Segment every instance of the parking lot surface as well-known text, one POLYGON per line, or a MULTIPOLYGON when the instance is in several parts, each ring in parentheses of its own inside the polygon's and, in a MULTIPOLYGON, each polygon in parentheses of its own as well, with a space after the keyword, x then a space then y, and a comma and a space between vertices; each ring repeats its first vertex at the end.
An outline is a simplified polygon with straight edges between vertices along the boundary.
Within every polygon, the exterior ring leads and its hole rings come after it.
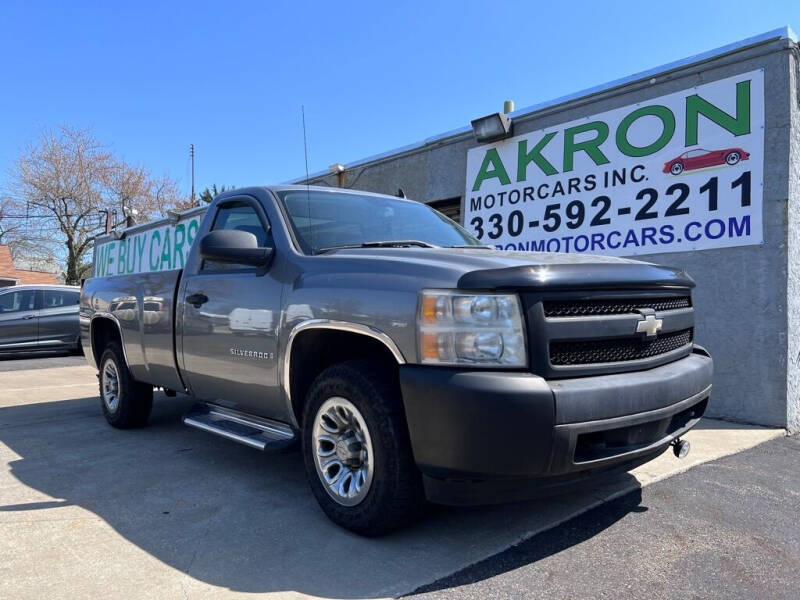
POLYGON ((48 353, 30 353, 8 354, 0 354, 0 372, 25 370, 40 369, 48 369, 56 367, 77 366, 86 366, 86 360, 83 355, 71 354, 60 352, 50 352, 48 353))
POLYGON ((800 527, 796 524, 800 508, 800 438, 795 436, 774 440, 739 454, 703 464, 684 474, 631 493, 588 512, 558 528, 550 530, 449 577, 424 587, 414 600, 509 598, 745 598, 796 599, 800 588, 800 527))
POLYGON ((276 597, 375 598, 406 594, 492 556, 525 539, 614 498, 700 463, 782 435, 780 431, 706 421, 692 434, 693 452, 682 462, 668 454, 602 486, 568 496, 513 505, 467 509, 433 508, 420 523, 381 539, 362 539, 331 524, 318 508, 308 488, 298 451, 268 455, 187 427, 179 419, 192 402, 186 397, 171 399, 158 394, 149 428, 118 432, 107 425, 101 415, 95 373, 84 364, 42 369, 16 369, 0 374, 0 492, 0 598, 234 598, 256 593, 276 597))

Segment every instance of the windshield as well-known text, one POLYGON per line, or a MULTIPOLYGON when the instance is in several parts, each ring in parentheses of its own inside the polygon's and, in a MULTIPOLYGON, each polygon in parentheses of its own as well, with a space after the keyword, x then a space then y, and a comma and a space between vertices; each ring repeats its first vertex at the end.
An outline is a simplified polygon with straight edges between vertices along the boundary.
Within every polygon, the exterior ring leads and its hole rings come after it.
POLYGON ((279 197, 288 214, 291 226, 304 253, 313 254, 338 247, 359 247, 365 244, 374 246, 378 242, 400 242, 396 245, 437 246, 481 246, 480 242, 457 224, 433 209, 421 203, 404 199, 312 190, 278 191, 279 197))

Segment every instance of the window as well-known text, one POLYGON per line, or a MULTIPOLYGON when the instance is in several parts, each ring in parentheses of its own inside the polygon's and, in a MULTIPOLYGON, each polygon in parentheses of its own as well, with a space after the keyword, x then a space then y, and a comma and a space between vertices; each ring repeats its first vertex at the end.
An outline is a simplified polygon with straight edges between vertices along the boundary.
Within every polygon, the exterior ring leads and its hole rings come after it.
MULTIPOLYGON (((231 202, 218 209, 212 230, 235 230, 249 232, 256 236, 258 247, 273 247, 272 234, 265 228, 253 206, 245 202, 231 202)), ((251 266, 204 260, 201 269, 205 271, 216 270, 227 270, 252 269, 251 266)))
POLYGON ((54 308, 77 305, 80 300, 79 292, 75 291, 51 290, 44 290, 42 309, 54 308))
POLYGON ((304 253, 314 254, 342 246, 358 246, 369 242, 414 240, 440 246, 480 245, 479 241, 457 224, 446 218, 443 214, 424 204, 409 200, 385 196, 313 190, 299 191, 292 190, 277 193, 283 203, 296 238, 304 253))
POLYGON ((25 290, 21 291, 11 292, 0 295, 0 314, 12 313, 15 312, 33 310, 34 308, 35 290, 25 290))

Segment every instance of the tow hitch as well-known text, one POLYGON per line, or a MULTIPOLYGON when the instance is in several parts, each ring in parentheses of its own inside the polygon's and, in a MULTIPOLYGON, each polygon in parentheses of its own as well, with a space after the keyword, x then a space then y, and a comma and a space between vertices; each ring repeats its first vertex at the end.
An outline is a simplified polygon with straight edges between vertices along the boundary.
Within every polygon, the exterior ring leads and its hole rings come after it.
POLYGON ((685 458, 689 454, 691 447, 689 442, 679 438, 677 438, 671 442, 672 449, 675 456, 681 459, 685 458))

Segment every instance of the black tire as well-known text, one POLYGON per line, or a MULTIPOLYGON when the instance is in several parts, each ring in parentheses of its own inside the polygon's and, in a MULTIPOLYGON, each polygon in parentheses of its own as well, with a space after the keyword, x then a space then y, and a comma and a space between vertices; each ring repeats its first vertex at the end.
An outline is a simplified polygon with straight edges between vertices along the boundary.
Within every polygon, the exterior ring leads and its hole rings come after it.
POLYGON ((380 363, 366 360, 355 360, 330 366, 316 378, 309 390, 303 412, 302 431, 302 449, 307 476, 313 492, 322 509, 331 520, 342 527, 364 536, 377 536, 401 527, 416 518, 421 512, 425 502, 420 472, 413 459, 406 421, 397 381, 380 363), (374 456, 372 481, 364 498, 355 506, 344 506, 331 496, 317 471, 315 460, 314 422, 318 411, 325 401, 337 397, 345 398, 358 409, 368 429, 374 456))
POLYGON ((99 382, 100 400, 104 415, 109 424, 116 428, 125 429, 140 427, 146 425, 151 412, 153 400, 153 387, 147 384, 138 382, 133 379, 128 368, 120 345, 116 342, 110 342, 101 356, 99 382), (104 371, 109 362, 113 363, 113 367, 117 374, 117 403, 111 404, 107 401, 104 392, 105 375, 104 371))
POLYGON ((679 162, 675 162, 670 168, 670 173, 673 175, 678 175, 682 173, 684 169, 684 165, 679 162))

